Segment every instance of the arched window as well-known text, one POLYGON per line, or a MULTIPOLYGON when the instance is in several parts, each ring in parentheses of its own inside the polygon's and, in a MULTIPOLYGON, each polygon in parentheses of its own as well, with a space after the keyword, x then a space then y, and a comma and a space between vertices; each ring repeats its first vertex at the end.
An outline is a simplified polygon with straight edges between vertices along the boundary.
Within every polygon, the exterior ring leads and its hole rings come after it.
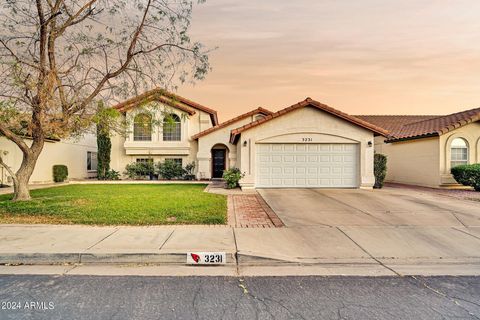
POLYGON ((255 116, 255 121, 261 120, 265 118, 265 116, 261 114, 259 114, 255 116))
POLYGON ((165 117, 163 123, 163 140, 166 141, 181 141, 181 121, 179 116, 175 114, 170 114, 165 117))
POLYGON ((133 137, 134 141, 151 141, 152 139, 152 116, 148 114, 144 113, 139 113, 141 114, 136 115, 134 119, 134 124, 133 137))
POLYGON ((468 164, 468 145, 466 141, 462 138, 454 138, 451 144, 451 166, 452 168, 456 166, 461 165, 468 164))

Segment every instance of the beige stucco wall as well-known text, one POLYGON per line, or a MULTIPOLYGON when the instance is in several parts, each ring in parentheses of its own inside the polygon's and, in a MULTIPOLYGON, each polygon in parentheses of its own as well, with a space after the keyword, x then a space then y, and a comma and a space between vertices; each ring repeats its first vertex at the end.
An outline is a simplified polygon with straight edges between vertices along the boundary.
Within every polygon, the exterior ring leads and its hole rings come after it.
MULTIPOLYGON (((57 142, 46 142, 43 150, 40 155, 33 173, 30 180, 31 184, 40 183, 48 183, 53 182, 52 170, 52 166, 56 164, 67 165, 69 173, 69 179, 83 179, 96 176, 96 172, 87 172, 87 151, 97 152, 96 138, 91 133, 81 138, 68 140, 57 142)), ((20 167, 23 157, 21 150, 13 143, 4 137, 0 137, 0 151, 7 151, 7 155, 3 156, 7 164, 16 171, 20 167)), ((11 184, 6 171, 0 168, 0 175, 3 175, 4 180, 7 184, 11 184)), ((25 142, 30 146, 31 140, 26 139, 25 142)))
POLYGON ((450 165, 450 160, 451 156, 450 151, 452 141, 456 138, 463 138, 467 142, 469 149, 469 164, 480 163, 480 122, 475 122, 449 132, 439 137, 440 160, 439 158, 440 182, 443 185, 454 184, 456 182, 450 173, 451 166, 450 165))
POLYGON ((212 175, 212 168, 211 151, 214 146, 219 145, 224 145, 227 149, 227 168, 230 168, 238 166, 237 161, 237 146, 230 144, 230 134, 231 130, 238 128, 255 120, 255 117, 259 114, 254 114, 254 115, 241 119, 230 124, 229 125, 208 134, 202 137, 198 138, 198 152, 196 155, 198 162, 198 166, 197 177, 201 179, 210 179, 212 175))
MULTIPOLYGON (((196 157, 198 150, 197 141, 190 138, 196 134, 213 126, 209 114, 200 110, 195 110, 195 114, 189 115, 181 110, 167 106, 161 105, 160 108, 153 108, 149 110, 153 115, 155 119, 161 123, 162 112, 161 111, 164 106, 168 111, 179 115, 182 120, 182 128, 181 141, 163 141, 163 134, 161 125, 153 126, 152 141, 133 141, 133 121, 128 121, 132 124, 126 136, 117 135, 112 137, 112 143, 111 168, 122 173, 123 173, 127 164, 135 162, 137 158, 151 158, 156 162, 163 161, 168 158, 181 158, 184 166, 189 163, 196 162, 196 157)), ((137 114, 148 110, 148 106, 144 109, 133 109, 127 112, 125 116, 131 119, 137 114)))
POLYGON ((380 137, 376 137, 375 142, 375 148, 377 152, 387 155, 387 172, 386 181, 390 182, 419 185, 422 186, 438 186, 440 181, 439 172, 439 160, 440 154, 438 141, 438 137, 427 138, 386 144, 383 143, 384 138, 380 137))
POLYGON ((384 138, 378 137, 375 140, 375 150, 388 156, 387 165, 388 167, 386 181, 391 182, 410 184, 431 187, 447 186, 456 183, 450 172, 450 152, 451 142, 457 137, 465 139, 469 146, 469 163, 480 163, 480 125, 478 122, 469 124, 460 128, 451 131, 439 137, 435 137, 412 140, 387 144, 383 143, 384 138))
POLYGON ((306 107, 291 112, 282 116, 269 121, 261 125, 243 132, 238 142, 237 163, 241 169, 246 175, 241 181, 242 188, 252 188, 255 184, 255 174, 256 144, 261 142, 276 143, 304 143, 302 138, 312 138, 311 143, 358 143, 359 147, 359 187, 366 188, 370 188, 374 185, 373 164, 374 146, 368 146, 369 141, 373 142, 374 137, 372 132, 341 119, 330 114, 311 107, 306 107))

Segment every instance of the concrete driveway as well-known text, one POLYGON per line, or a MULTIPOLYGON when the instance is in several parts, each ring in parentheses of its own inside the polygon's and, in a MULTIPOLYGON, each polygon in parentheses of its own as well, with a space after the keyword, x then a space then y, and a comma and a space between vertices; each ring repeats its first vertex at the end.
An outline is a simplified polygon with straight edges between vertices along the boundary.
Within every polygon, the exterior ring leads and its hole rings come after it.
POLYGON ((286 228, 265 229, 253 235, 253 229, 239 229, 235 231, 239 257, 245 259, 248 255, 301 263, 319 263, 351 275, 348 269, 343 269, 338 266, 355 264, 357 272, 360 266, 365 266, 373 276, 390 272, 397 274, 480 274, 480 202, 457 199, 417 190, 393 188, 387 188, 380 190, 266 189, 258 191, 284 223, 286 228))
POLYGON ((465 227, 480 226, 480 202, 460 200, 425 192, 394 188, 386 188, 381 190, 335 189, 262 189, 258 191, 287 227, 308 226, 421 226, 465 227))

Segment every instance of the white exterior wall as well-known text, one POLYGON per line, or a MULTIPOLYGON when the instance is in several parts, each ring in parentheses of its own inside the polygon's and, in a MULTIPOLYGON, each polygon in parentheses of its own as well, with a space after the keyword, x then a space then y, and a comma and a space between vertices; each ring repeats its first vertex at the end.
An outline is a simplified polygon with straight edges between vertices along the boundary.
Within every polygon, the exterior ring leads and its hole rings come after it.
POLYGON ((436 187, 440 184, 439 163, 440 152, 439 147, 438 137, 426 138, 393 143, 383 143, 384 138, 378 136, 375 143, 377 152, 387 155, 387 172, 386 181, 391 182, 417 185, 421 186, 436 187))
POLYGON ((342 119, 315 108, 306 107, 294 111, 243 132, 237 144, 239 152, 237 163, 241 169, 246 175, 241 181, 242 188, 246 189, 255 187, 256 157, 256 143, 358 143, 359 147, 359 175, 358 179, 360 188, 370 188, 374 185, 373 164, 373 159, 374 151, 373 142, 374 138, 372 132, 342 119), (303 138, 311 138, 310 142, 304 142, 303 138), (372 142, 372 146, 368 146, 368 141, 372 142))
MULTIPOLYGON (((210 114, 199 110, 195 110, 195 114, 189 116, 188 114, 181 110, 166 106, 167 109, 180 116, 182 125, 181 137, 181 141, 163 141, 163 134, 161 126, 153 126, 152 141, 133 141, 133 121, 126 137, 118 135, 112 137, 112 145, 111 168, 122 173, 125 171, 125 166, 130 163, 135 162, 137 158, 151 158, 156 162, 163 161, 168 158, 181 158, 184 166, 189 163, 196 162, 196 168, 199 168, 196 157, 198 150, 197 141, 190 138, 196 134, 213 126, 212 125, 210 114)), ((132 119, 137 113, 141 113, 145 111, 144 109, 134 109, 127 112, 126 116, 132 119)), ((154 116, 156 120, 161 122, 161 112, 159 111, 154 116)))
MULTIPOLYGON (((96 171, 87 172, 87 151, 97 152, 96 137, 90 134, 78 139, 73 139, 57 142, 45 142, 44 148, 41 153, 38 160, 33 173, 30 179, 30 183, 34 184, 41 183, 49 183, 53 182, 52 166, 58 164, 68 166, 69 175, 68 180, 92 178, 96 176, 96 171)), ((0 150, 9 152, 4 157, 6 163, 15 171, 20 167, 23 157, 21 150, 12 142, 4 137, 0 137, 0 150)), ((0 168, 0 173, 7 184, 11 184, 6 171, 0 168)), ((25 139, 25 142, 30 146, 31 140, 25 139)))

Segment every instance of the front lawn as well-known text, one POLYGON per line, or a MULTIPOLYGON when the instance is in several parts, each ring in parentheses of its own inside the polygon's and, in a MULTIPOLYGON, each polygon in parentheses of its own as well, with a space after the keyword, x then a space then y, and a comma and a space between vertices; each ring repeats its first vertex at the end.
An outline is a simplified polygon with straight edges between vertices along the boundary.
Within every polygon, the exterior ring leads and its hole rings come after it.
POLYGON ((31 191, 32 200, 27 202, 11 202, 12 195, 0 195, 0 223, 46 223, 110 225, 149 225, 172 224, 226 224, 227 201, 225 196, 202 192, 206 186, 202 184, 167 185, 155 184, 93 184, 91 185, 71 185, 31 191))

